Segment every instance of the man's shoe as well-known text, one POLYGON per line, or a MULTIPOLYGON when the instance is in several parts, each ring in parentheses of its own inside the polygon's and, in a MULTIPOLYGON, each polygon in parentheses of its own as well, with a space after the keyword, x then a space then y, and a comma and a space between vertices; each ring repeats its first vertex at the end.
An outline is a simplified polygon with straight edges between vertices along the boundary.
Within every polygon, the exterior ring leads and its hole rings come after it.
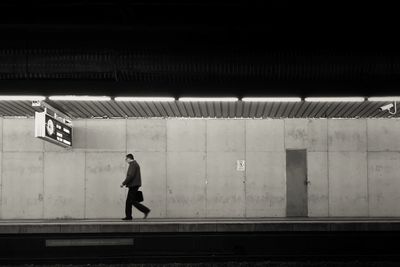
POLYGON ((132 217, 128 218, 130 217, 124 217, 126 218, 122 218, 122 220, 127 221, 133 220, 132 219, 132 217))
POLYGON ((143 219, 146 219, 149 213, 150 213, 150 209, 147 213, 146 212, 143 219))

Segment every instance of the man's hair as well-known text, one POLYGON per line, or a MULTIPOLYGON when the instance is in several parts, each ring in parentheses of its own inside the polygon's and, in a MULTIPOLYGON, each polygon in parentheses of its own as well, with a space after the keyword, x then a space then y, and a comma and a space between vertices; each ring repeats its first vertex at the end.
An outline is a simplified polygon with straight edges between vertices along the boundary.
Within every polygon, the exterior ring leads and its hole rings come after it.
POLYGON ((127 154, 126 157, 127 158, 132 159, 133 161, 134 157, 132 154, 127 154))

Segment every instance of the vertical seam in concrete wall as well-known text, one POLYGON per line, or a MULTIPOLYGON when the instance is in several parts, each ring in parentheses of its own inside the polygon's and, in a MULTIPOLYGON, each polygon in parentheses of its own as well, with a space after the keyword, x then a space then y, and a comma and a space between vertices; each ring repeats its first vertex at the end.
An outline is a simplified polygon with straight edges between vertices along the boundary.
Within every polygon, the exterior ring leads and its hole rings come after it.
POLYGON ((370 216, 370 200, 369 195, 370 197, 369 182, 369 166, 368 161, 369 163, 368 143, 368 119, 366 119, 366 162, 367 180, 367 209, 368 207, 367 214, 369 218, 370 216))
POLYGON ((44 167, 45 161, 45 143, 46 142, 42 141, 42 201, 42 216, 40 217, 44 218, 45 208, 45 183, 44 179, 45 179, 44 175, 44 171, 45 165, 44 167))
POLYGON ((86 204, 87 194, 87 184, 86 173, 87 169, 86 165, 87 161, 87 121, 86 119, 84 124, 85 130, 85 143, 84 160, 84 212, 83 217, 85 220, 87 216, 86 211, 87 213, 86 209, 87 203, 86 204))
POLYGON ((247 132, 246 130, 247 124, 247 120, 245 120, 244 123, 244 155, 245 165, 244 178, 243 176, 244 182, 244 217, 247 217, 247 193, 246 195, 247 189, 247 178, 246 180, 247 174, 247 155, 246 136, 247 132))
POLYGON ((168 179, 168 130, 167 132, 168 124, 168 120, 166 120, 165 125, 165 135, 166 139, 165 144, 165 176, 166 180, 165 193, 165 217, 168 217, 168 179))
POLYGON ((287 120, 283 119, 283 127, 284 133, 283 133, 284 151, 284 169, 285 187, 284 191, 285 193, 285 198, 284 196, 285 202, 285 217, 287 217, 287 176, 286 163, 287 165, 286 158, 286 121, 287 120))
MULTIPOLYGON (((45 214, 44 215, 45 211, 45 183, 44 179, 45 179, 44 175, 45 153, 45 143, 46 142, 42 141, 42 200, 41 198, 42 203, 42 207, 41 218, 44 218, 45 214)), ((39 199, 40 201, 40 198, 39 199)))
POLYGON ((1 149, 0 147, 1 155, 1 160, 0 164, 1 169, 0 176, 0 220, 2 217, 2 209, 3 203, 2 199, 3 193, 3 157, 4 157, 3 150, 3 144, 4 134, 3 130, 4 126, 4 121, 3 117, 0 118, 2 121, 1 125, 1 129, 0 129, 2 134, 1 137, 1 149))
POLYGON ((127 118, 125 118, 125 155, 129 154, 128 153, 128 149, 127 151, 128 148, 127 143, 128 139, 127 141, 128 137, 128 131, 127 122, 127 118))
POLYGON ((207 161, 208 163, 207 143, 207 134, 208 124, 208 120, 205 120, 205 133, 204 131, 205 137, 205 157, 206 155, 205 160, 205 217, 209 216, 208 215, 207 208, 208 208, 207 201, 207 196, 208 178, 208 166, 207 161))
POLYGON ((330 168, 329 167, 330 163, 329 158, 329 119, 327 119, 327 181, 328 179, 327 183, 328 189, 327 193, 328 199, 327 198, 328 204, 328 217, 330 217, 330 177, 329 172, 330 168))

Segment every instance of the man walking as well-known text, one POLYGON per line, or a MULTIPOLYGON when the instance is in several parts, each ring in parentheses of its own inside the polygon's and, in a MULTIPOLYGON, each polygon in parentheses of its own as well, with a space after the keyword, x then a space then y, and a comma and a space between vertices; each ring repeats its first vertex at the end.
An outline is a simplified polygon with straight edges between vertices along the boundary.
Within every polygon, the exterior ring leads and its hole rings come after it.
POLYGON ((150 209, 138 202, 136 196, 140 186, 141 186, 141 180, 140 167, 138 163, 134 159, 133 154, 127 154, 125 160, 129 165, 127 173, 126 179, 122 182, 121 187, 125 186, 129 188, 129 189, 126 201, 125 212, 126 217, 121 220, 132 220, 132 205, 143 213, 144 213, 144 218, 145 220, 150 212, 150 209))

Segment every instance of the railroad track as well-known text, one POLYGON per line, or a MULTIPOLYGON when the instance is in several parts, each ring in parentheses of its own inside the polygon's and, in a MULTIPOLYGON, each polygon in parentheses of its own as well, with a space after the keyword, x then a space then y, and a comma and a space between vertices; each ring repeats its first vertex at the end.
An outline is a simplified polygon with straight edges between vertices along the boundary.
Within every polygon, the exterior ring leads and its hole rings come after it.
POLYGON ((233 261, 241 262, 259 261, 387 261, 400 262, 400 254, 393 242, 399 239, 400 232, 359 232, 355 233, 343 232, 328 233, 324 232, 311 232, 237 233, 193 233, 189 234, 171 233, 137 234, 133 233, 117 234, 110 233, 98 234, 36 234, 0 235, 0 264, 11 263, 49 264, 72 263, 143 263, 233 261))

